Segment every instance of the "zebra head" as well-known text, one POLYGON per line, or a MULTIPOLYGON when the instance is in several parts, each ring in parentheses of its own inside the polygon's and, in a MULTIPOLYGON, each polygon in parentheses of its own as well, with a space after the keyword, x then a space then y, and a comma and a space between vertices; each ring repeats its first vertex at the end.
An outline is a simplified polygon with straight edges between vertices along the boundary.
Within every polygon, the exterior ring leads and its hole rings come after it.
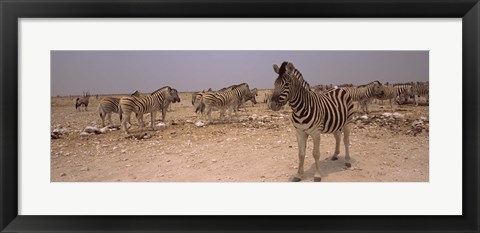
POLYGON ((244 102, 245 102, 250 100, 252 103, 257 104, 256 100, 255 95, 254 93, 247 93, 244 97, 244 102))
POLYGON ((169 93, 173 103, 180 102, 180 98, 179 98, 177 90, 173 88, 171 88, 169 93))
POLYGON ((277 79, 275 80, 274 87, 270 102, 270 108, 275 111, 278 111, 283 106, 287 103, 289 97, 291 77, 290 75, 295 69, 292 63, 287 62, 283 62, 280 68, 275 64, 273 66, 274 70, 278 75, 277 79))
POLYGON ((373 82, 369 85, 371 85, 372 95, 372 96, 379 97, 383 96, 384 94, 384 88, 383 88, 381 83, 377 80, 373 82))

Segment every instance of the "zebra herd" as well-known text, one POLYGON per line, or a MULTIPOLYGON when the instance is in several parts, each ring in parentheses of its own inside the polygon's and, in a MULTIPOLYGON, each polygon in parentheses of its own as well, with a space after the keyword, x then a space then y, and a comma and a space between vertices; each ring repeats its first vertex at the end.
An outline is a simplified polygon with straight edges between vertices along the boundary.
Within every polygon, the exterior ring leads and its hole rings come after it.
MULTIPOLYGON (((281 66, 273 65, 274 72, 278 75, 274 83, 274 90, 264 94, 267 107, 274 111, 278 111, 288 104, 292 111, 291 120, 296 132, 298 147, 299 167, 292 181, 299 181, 303 179, 304 171, 304 164, 307 140, 309 136, 313 138, 313 154, 316 170, 314 176, 314 181, 321 181, 320 166, 319 160, 320 156, 320 134, 334 134, 335 140, 335 150, 329 160, 337 160, 340 152, 340 142, 343 134, 343 141, 345 148, 345 167, 351 167, 351 160, 349 150, 349 137, 354 114, 361 107, 364 112, 368 112, 368 103, 375 99, 382 100, 389 100, 391 105, 396 101, 401 101, 413 97, 416 105, 418 105, 417 96, 424 96, 428 98, 428 84, 420 83, 412 84, 384 85, 378 81, 354 87, 349 85, 319 90, 310 87, 309 83, 304 79, 300 71, 291 62, 283 62, 281 66), (354 102, 358 103, 356 111, 354 107, 354 102)), ((162 111, 162 121, 165 122, 166 112, 171 103, 181 102, 177 90, 168 86, 165 86, 147 95, 142 95, 137 91, 128 96, 124 96, 120 98, 112 97, 107 97, 101 100, 98 109, 104 127, 106 118, 112 124, 111 114, 116 113, 120 114, 121 129, 127 133, 131 114, 135 113, 139 126, 144 128, 143 115, 150 112, 151 126, 154 131, 156 111, 162 111)), ((247 83, 242 83, 223 88, 217 91, 211 90, 193 93, 191 101, 194 110, 200 118, 208 117, 208 123, 212 122, 212 110, 219 110, 221 120, 227 112, 231 122, 233 112, 237 117, 240 106, 248 101, 256 105, 257 88, 251 89, 247 83)), ((76 98, 76 108, 82 105, 87 107, 89 94, 85 93, 83 98, 76 98)))
POLYGON ((121 127, 127 134, 129 133, 127 123, 130 124, 131 113, 135 113, 137 121, 142 129, 145 125, 143 119, 143 115, 150 112, 151 118, 151 127, 153 131, 155 128, 154 124, 157 110, 162 112, 162 122, 165 122, 166 114, 167 110, 171 103, 181 102, 180 101, 177 90, 168 86, 165 86, 155 91, 149 95, 141 96, 137 90, 129 96, 125 96, 120 98, 112 97, 106 97, 100 101, 98 109, 99 114, 102 121, 102 126, 105 126, 105 118, 106 116, 112 126, 111 113, 118 113, 121 121, 121 127))

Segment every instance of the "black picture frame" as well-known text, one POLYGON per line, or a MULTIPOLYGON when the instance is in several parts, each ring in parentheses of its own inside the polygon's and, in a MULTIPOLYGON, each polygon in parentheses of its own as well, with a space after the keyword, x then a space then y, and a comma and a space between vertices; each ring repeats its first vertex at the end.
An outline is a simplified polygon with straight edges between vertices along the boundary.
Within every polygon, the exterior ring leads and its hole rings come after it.
POLYGON ((0 232, 168 232, 184 232, 188 231, 207 232, 262 232, 266 231, 323 232, 363 232, 367 231, 412 232, 479 232, 479 159, 478 146, 479 82, 480 6, 477 0, 408 0, 370 0, 366 1, 354 0, 258 0, 223 0, 147 0, 141 1, 129 0, 117 1, 67 0, 63 1, 51 0, 0 0, 1 22, 1 43, 0 114, 0 167, 0 232), (324 17, 346 17, 427 18, 425 17, 440 18, 451 17, 462 18, 463 80, 462 88, 463 140, 462 148, 463 168, 463 216, 457 216, 30 216, 18 215, 18 128, 18 18, 58 18, 60 17, 70 18, 173 17, 239 17, 280 18, 303 17, 311 18, 324 17))

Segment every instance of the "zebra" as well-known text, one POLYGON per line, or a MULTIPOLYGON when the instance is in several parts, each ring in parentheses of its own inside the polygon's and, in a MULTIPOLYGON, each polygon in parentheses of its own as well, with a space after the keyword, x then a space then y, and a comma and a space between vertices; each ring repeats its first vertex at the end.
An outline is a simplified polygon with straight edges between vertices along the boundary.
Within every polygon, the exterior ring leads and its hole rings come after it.
MULTIPOLYGON (((154 126, 156 111, 164 109, 164 104, 169 101, 180 101, 176 90, 168 86, 165 86, 152 93, 151 95, 142 96, 138 97, 134 96, 126 97, 122 97, 119 102, 119 113, 122 117, 121 128, 128 134, 128 129, 126 124, 130 121, 130 116, 132 112, 136 113, 137 120, 141 128, 145 126, 143 120, 143 114, 150 113, 151 117, 151 124, 152 130, 155 130, 154 126)), ((164 119, 166 113, 161 117, 164 119)))
POLYGON ((383 89, 381 88, 382 84, 377 80, 365 85, 356 86, 358 87, 347 86, 339 87, 344 90, 348 91, 352 100, 358 102, 357 108, 357 112, 361 105, 362 106, 362 110, 366 113, 368 113, 368 103, 370 98, 383 95, 383 89))
POLYGON ((263 102, 268 105, 270 102, 270 101, 272 94, 270 91, 268 91, 264 93, 264 100, 263 102))
POLYGON ((237 114, 235 110, 247 94, 251 94, 247 84, 241 84, 239 85, 235 85, 224 89, 223 91, 202 93, 204 94, 201 97, 200 101, 197 105, 196 109, 198 110, 201 105, 205 105, 204 110, 208 117, 208 122, 210 123, 212 122, 211 113, 214 107, 218 108, 220 111, 220 120, 224 114, 227 109, 229 110, 229 117, 231 120, 231 114, 233 110, 237 114), (248 89, 248 93, 243 94, 245 87, 247 91, 248 89))
MULTIPOLYGON (((382 85, 381 88, 383 89, 383 93, 380 95, 374 97, 382 101, 385 100, 389 100, 391 108, 392 113, 393 111, 393 103, 397 98, 402 96, 403 95, 411 95, 412 91, 412 85, 406 84, 402 84, 398 85, 382 85)), ((362 104, 366 104, 366 101, 363 101, 362 104)))
POLYGON ((412 93, 414 96, 415 106, 418 106, 418 101, 417 96, 424 96, 426 99, 427 104, 429 101, 429 87, 428 83, 417 83, 412 85, 412 93))
POLYGON ((202 91, 204 92, 197 92, 192 94, 192 105, 194 106, 195 112, 196 113, 202 112, 203 114, 204 107, 205 107, 202 101, 203 95, 206 92, 202 91))
MULTIPOLYGON (((251 101, 252 102, 252 106, 254 106, 256 103, 257 105, 256 96, 254 93, 248 93, 244 95, 241 100, 237 107, 236 112, 239 111, 239 107, 248 101, 251 101)), ((246 108, 245 106, 245 110, 246 112, 246 108)))
MULTIPOLYGON (((170 96, 173 98, 165 98, 163 102, 160 105, 160 109, 158 109, 162 111, 162 122, 165 123, 166 123, 165 119, 166 117, 166 113, 169 107, 170 105, 171 107, 171 103, 176 103, 181 101, 178 95, 178 91, 176 89, 172 88, 171 87, 170 96)), ((155 95, 157 91, 163 90, 161 89, 160 89, 156 91, 152 93, 151 92, 151 96, 155 95)), ((153 122, 152 123, 153 125, 153 122)))
POLYGON ((254 88, 249 91, 254 94, 256 96, 258 96, 258 89, 256 88, 254 88))
POLYGON ((246 83, 242 83, 240 84, 231 86, 227 89, 231 89, 236 91, 240 101, 236 103, 238 104, 234 107, 235 115, 238 112, 241 105, 248 101, 251 101, 253 105, 252 106, 257 103, 256 100, 255 96, 258 96, 257 92, 256 88, 255 88, 251 90, 249 89, 249 85, 246 83))
MULTIPOLYGON (((101 99, 99 104, 98 109, 99 114, 102 121, 102 127, 105 127, 105 118, 106 116, 108 120, 110 124, 110 125, 114 125, 111 118, 112 112, 117 113, 119 112, 119 104, 120 98, 114 97, 106 97, 106 98, 101 99)), ((141 94, 137 91, 136 91, 129 96, 134 96, 139 97, 141 94)), ((122 117, 120 113, 120 122, 122 121, 122 117)))
POLYGON ((354 113, 354 108, 352 99, 347 91, 343 89, 336 89, 323 93, 319 94, 310 89, 309 85, 303 78, 302 74, 289 62, 283 62, 280 68, 276 65, 273 66, 274 70, 278 75, 274 84, 274 90, 271 99, 270 106, 272 110, 277 111, 284 105, 288 103, 292 110, 291 120, 296 130, 296 134, 299 151, 299 164, 297 174, 293 177, 292 181, 297 182, 303 178, 305 153, 308 136, 312 137, 314 143, 313 152, 316 167, 316 171, 314 175, 314 181, 317 182, 321 181, 319 157, 320 135, 323 133, 332 133, 335 135, 336 145, 334 153, 330 160, 336 160, 340 151, 340 143, 341 133, 344 133, 345 156, 346 166, 351 167, 349 151, 349 139, 350 129, 349 124, 352 123, 352 117, 354 113))
POLYGON ((254 96, 252 97, 253 96, 246 97, 249 98, 244 101, 241 102, 247 102, 249 99, 252 103, 252 107, 256 104, 256 100, 255 96, 259 96, 258 95, 258 89, 256 88, 254 88, 250 90, 250 94, 251 92, 254 96))
POLYGON ((76 99, 75 108, 79 111, 81 111, 82 108, 81 107, 83 106, 84 111, 88 111, 87 107, 88 107, 90 95, 91 94, 87 91, 86 93, 85 91, 83 97, 79 98, 76 99))

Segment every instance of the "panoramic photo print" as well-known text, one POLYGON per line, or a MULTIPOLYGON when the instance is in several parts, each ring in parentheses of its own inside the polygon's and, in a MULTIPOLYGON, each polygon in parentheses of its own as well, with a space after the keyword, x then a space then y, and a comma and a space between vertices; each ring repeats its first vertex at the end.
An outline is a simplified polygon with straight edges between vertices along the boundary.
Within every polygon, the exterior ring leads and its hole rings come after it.
POLYGON ((120 51, 51 51, 51 182, 429 182, 429 51, 278 51, 212 50, 120 51))

